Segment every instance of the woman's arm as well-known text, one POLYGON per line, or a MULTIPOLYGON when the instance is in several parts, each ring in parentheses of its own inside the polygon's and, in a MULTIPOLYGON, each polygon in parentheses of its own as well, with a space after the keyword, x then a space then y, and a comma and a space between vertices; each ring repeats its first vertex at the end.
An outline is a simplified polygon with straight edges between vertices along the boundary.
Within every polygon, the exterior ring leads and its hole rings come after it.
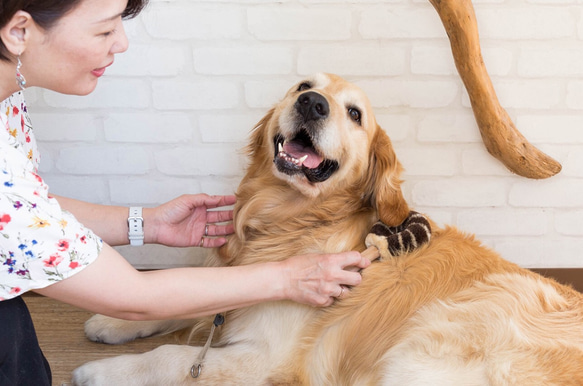
POLYGON ((50 194, 58 201, 61 208, 71 213, 86 227, 92 230, 107 243, 114 246, 128 244, 128 225, 127 221, 128 215, 128 208, 120 206, 110 206, 94 204, 78 200, 50 194))
MULTIPOLYGON (((210 196, 206 194, 183 195, 155 208, 144 208, 142 214, 144 221, 144 243, 156 243, 176 247, 199 246, 202 237, 206 234, 211 237, 205 239, 204 247, 210 248, 222 246, 227 241, 223 236, 233 233, 233 225, 224 223, 231 221, 233 217, 232 209, 216 210, 208 210, 234 204, 236 200, 234 196, 210 196)), ((83 225, 92 230, 108 244, 114 246, 128 244, 128 207, 110 206, 93 204, 60 196, 52 195, 59 203, 62 208, 72 213, 83 225)))
POLYGON ((309 255, 293 257, 285 261, 244 266, 215 268, 183 268, 144 272, 137 271, 120 255, 105 243, 103 249, 96 261, 80 272, 62 281, 35 292, 93 312, 124 319, 145 320, 192 318, 247 306, 265 301, 287 299, 316 306, 327 306, 333 302, 333 296, 338 295, 340 285, 352 286, 360 283, 361 277, 359 273, 343 270, 349 266, 366 267, 371 263, 357 252, 327 255, 309 255))

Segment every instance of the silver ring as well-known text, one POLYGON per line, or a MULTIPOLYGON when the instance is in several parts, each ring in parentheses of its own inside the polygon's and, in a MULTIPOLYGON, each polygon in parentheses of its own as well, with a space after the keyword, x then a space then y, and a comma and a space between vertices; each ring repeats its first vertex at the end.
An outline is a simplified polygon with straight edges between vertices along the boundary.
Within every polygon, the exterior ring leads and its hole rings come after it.
POLYGON ((339 298, 342 298, 344 291, 344 286, 340 286, 341 290, 339 295, 335 298, 341 299, 339 298))
POLYGON ((199 242, 199 247, 203 247, 204 241, 204 237, 201 237, 200 244, 199 242))
POLYGON ((208 236, 209 225, 207 224, 206 223, 205 229, 204 236, 208 236))

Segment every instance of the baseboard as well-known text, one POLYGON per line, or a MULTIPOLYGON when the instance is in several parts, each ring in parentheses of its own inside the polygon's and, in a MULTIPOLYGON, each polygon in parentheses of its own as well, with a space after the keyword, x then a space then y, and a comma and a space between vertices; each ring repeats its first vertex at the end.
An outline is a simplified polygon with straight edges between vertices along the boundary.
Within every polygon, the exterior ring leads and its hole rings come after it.
POLYGON ((561 283, 565 284, 570 285, 578 291, 583 293, 583 268, 553 268, 535 269, 531 269, 531 270, 540 274, 547 277, 551 277, 561 283))

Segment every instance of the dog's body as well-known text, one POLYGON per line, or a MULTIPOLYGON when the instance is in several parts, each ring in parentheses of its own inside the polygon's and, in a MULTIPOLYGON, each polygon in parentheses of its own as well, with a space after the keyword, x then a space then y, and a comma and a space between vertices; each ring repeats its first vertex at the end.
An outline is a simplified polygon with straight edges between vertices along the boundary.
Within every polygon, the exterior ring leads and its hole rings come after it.
MULTIPOLYGON (((141 355, 124 356, 88 363, 75 371, 74 381, 78 384, 129 385, 174 385, 198 383, 208 385, 488 385, 556 385, 583 384, 583 294, 507 262, 473 238, 453 228, 438 229, 434 224, 431 242, 406 255, 374 263, 364 271, 362 284, 352 289, 350 296, 323 310, 286 301, 265 303, 229 312, 205 358, 200 377, 193 379, 190 372, 202 347, 169 345, 141 355)), ((235 218, 236 235, 209 260, 209 265, 240 265, 279 260, 302 253, 364 250, 364 238, 377 218, 389 225, 398 225, 410 211, 399 190, 401 169, 385 132, 377 125, 366 97, 360 90, 336 76, 320 74, 290 90, 284 99, 261 121, 253 133, 249 148, 251 163, 239 187, 235 218)), ((161 331, 163 323, 148 323, 135 330, 134 324, 97 316, 87 323, 87 333, 94 340, 120 341, 161 331)), ((207 335, 212 319, 199 320, 196 331, 207 335)), ((171 330, 184 324, 172 324, 171 330)))

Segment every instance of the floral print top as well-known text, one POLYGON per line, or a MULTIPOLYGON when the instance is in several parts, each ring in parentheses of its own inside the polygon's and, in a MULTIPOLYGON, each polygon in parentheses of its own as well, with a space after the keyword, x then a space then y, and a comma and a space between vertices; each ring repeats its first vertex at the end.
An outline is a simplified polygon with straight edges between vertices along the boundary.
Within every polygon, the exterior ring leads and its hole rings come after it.
POLYGON ((39 162, 39 154, 22 92, 18 92, 0 103, 0 301, 16 297, 29 290, 43 288, 68 277, 80 271, 96 259, 102 248, 102 240, 76 220, 72 214, 61 209, 57 201, 48 194, 48 187, 37 173, 39 162))

